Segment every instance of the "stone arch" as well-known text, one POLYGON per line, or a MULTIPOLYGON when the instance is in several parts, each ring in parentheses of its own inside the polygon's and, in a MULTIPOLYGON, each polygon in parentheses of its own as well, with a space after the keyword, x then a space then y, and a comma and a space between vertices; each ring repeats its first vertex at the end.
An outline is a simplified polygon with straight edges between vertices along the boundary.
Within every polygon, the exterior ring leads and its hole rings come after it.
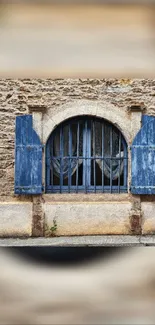
POLYGON ((114 106, 113 104, 101 101, 78 100, 72 101, 61 106, 61 109, 59 106, 59 111, 55 113, 53 109, 49 109, 44 116, 43 121, 43 143, 46 143, 50 135, 56 127, 56 126, 60 124, 66 120, 77 116, 86 115, 94 116, 105 119, 116 126, 120 130, 124 137, 127 143, 129 143, 131 139, 131 123, 130 118, 126 111, 114 106))

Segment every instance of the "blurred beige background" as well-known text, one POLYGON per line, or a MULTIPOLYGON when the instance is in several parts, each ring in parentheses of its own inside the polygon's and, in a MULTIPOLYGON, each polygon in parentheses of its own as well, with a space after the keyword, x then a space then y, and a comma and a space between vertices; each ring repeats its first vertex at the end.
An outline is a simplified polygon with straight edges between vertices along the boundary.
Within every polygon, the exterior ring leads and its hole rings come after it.
POLYGON ((1 2, 0 7, 0 77, 50 77, 54 78, 77 77, 85 78, 94 77, 153 77, 155 68, 154 51, 155 51, 154 44, 155 39, 154 34, 154 21, 155 13, 153 1, 149 2, 139 1, 135 4, 126 1, 119 4, 110 1, 109 5, 103 1, 96 2, 87 0, 85 3, 73 1, 30 1, 19 1, 13 3, 1 2))

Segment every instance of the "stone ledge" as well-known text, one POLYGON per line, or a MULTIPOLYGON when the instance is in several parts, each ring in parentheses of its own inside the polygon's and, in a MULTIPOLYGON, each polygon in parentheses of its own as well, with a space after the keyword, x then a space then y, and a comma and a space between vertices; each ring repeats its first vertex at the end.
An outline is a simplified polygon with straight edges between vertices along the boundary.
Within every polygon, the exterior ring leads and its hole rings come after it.
POLYGON ((40 112, 45 113, 47 109, 47 106, 45 105, 39 104, 35 104, 31 105, 33 104, 28 104, 29 113, 38 112, 40 112))
POLYGON ((144 246, 155 246, 155 235, 150 235, 146 236, 141 236, 140 241, 144 246))
MULTIPOLYGON (((147 237, 148 241, 147 240, 143 242, 143 239, 139 236, 121 235, 117 236, 117 235, 102 236, 98 235, 100 236, 80 236, 58 237, 46 238, 42 237, 38 238, 29 238, 25 239, 17 238, 6 238, 0 239, 0 245, 1 247, 12 246, 10 247, 19 246, 56 246, 60 247, 85 246, 116 246, 120 247, 125 246, 144 246, 148 243, 149 243, 149 237, 147 237)), ((152 244, 155 245, 155 238, 154 236, 154 241, 150 239, 150 243, 154 243, 152 244)))
POLYGON ((144 246, 155 246, 155 235, 145 236, 116 235, 111 235, 103 236, 97 235, 99 236, 76 236, 62 237, 64 236, 59 237, 45 238, 46 237, 32 238, 0 238, 0 247, 12 247, 19 246, 17 247, 30 246, 40 246, 40 247, 44 246, 71 247, 76 247, 83 246, 81 247, 104 246, 106 247, 111 246, 121 247, 125 246, 127 247, 144 246))
POLYGON ((129 193, 111 193, 113 194, 105 193, 98 193, 97 195, 94 193, 86 193, 88 194, 82 193, 57 193, 51 194, 46 193, 41 195, 45 203, 60 204, 58 203, 68 204, 72 203, 77 204, 77 203, 81 204, 88 203, 106 203, 104 202, 113 203, 111 204, 120 202, 118 203, 127 202, 125 203, 133 202, 133 196, 129 193))
POLYGON ((146 107, 144 103, 138 103, 134 102, 136 103, 131 103, 131 105, 127 107, 127 111, 130 112, 144 112, 146 109, 146 107))

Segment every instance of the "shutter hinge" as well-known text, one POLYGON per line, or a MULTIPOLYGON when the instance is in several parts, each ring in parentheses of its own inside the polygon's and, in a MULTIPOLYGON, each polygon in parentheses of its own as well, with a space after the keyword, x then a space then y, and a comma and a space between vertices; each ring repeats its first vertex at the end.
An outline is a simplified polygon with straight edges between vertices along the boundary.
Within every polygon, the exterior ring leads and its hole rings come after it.
POLYGON ((44 152, 45 146, 43 143, 42 148, 43 153, 44 152))

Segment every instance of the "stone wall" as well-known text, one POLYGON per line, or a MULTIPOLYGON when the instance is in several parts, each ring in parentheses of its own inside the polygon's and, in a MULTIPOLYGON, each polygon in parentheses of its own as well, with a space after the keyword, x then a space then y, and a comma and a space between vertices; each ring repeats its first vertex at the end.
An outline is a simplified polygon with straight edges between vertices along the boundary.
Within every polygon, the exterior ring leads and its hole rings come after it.
MULTIPOLYGON (((1 214, 1 220, 0 224, 4 222, 4 215, 15 231, 1 231, 0 235, 21 235, 19 230, 20 224, 15 222, 15 209, 19 209, 18 203, 23 205, 23 214, 21 210, 21 218, 23 218, 23 235, 43 235, 45 225, 44 218, 43 199, 38 198, 34 200, 31 196, 14 196, 14 149, 15 127, 15 118, 17 115, 28 114, 30 106, 37 105, 44 105, 51 110, 56 113, 60 111, 63 105, 77 100, 98 101, 112 105, 116 109, 128 112, 128 108, 135 105, 143 107, 145 113, 155 115, 155 80, 137 79, 132 80, 126 79, 117 80, 115 79, 57 79, 53 80, 49 79, 20 79, 16 80, 6 79, 1 79, 0 82, 0 169, 0 188, 1 214), (12 205, 8 209, 9 204, 17 204, 14 209, 12 205), (32 216, 28 219, 28 214, 32 216)), ((146 232, 150 231, 151 220, 144 223, 146 232)), ((154 202, 147 202, 149 205, 149 211, 153 211, 154 202)), ((131 209, 136 211, 135 216, 140 209, 139 205, 131 209)), ((144 203, 143 201, 144 214, 146 217, 148 213, 144 203)), ((129 228, 129 221, 125 229, 129 228)), ((56 212, 53 210, 52 218, 56 212)), ((45 210, 50 208, 46 206, 45 210)), ((61 230, 58 234, 62 234, 61 230)), ((126 201, 132 201, 131 199, 126 201)))

